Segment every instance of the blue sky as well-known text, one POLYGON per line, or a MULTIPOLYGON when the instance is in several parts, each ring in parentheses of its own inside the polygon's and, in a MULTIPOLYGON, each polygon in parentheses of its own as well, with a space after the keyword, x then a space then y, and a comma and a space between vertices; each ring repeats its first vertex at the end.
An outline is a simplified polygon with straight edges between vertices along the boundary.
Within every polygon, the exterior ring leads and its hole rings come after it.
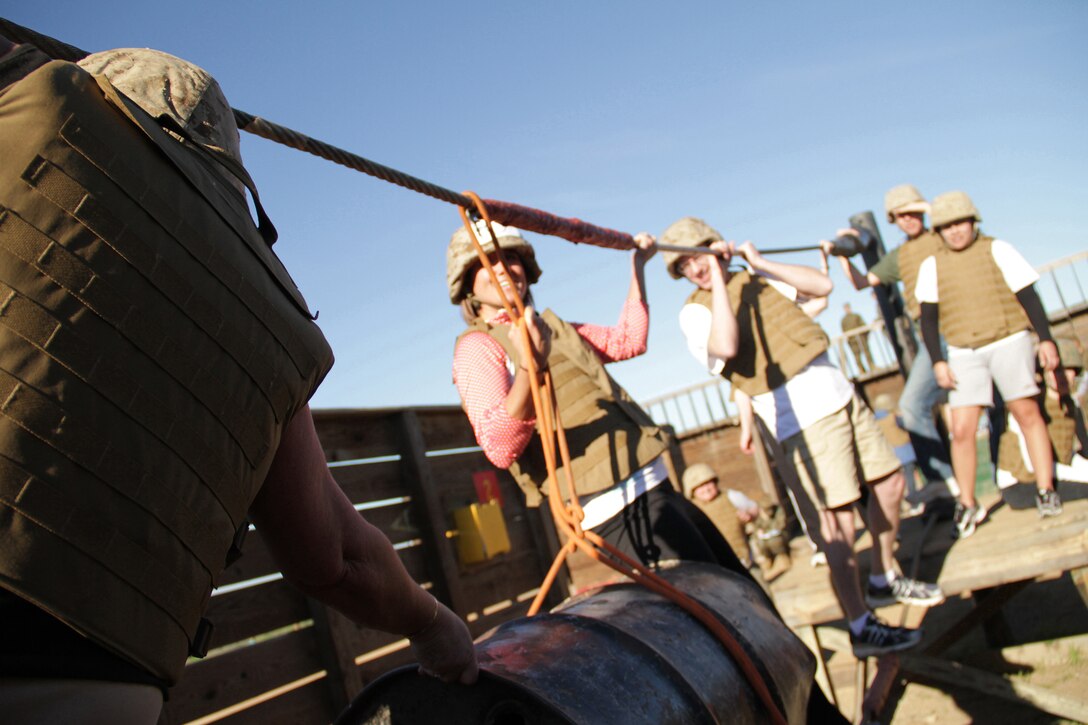
MULTIPOLYGON (((928 196, 960 188, 973 195, 988 232, 1012 242, 1036 266, 1088 248, 1079 213, 1088 207, 1088 4, 1079 0, 885 3, 859 2, 545 2, 223 2, 151 3, 6 0, 0 15, 88 50, 138 46, 159 48, 200 64, 218 78, 233 106, 449 188, 511 201, 627 231, 659 233, 681 215, 702 216, 729 237, 768 247, 815 243, 864 209, 877 212, 889 248, 900 238, 881 218, 883 191, 898 183, 913 182, 928 196)), ((309 301, 337 355, 337 365, 313 400, 315 408, 456 404, 450 373, 451 344, 463 325, 445 290, 444 247, 460 220, 454 207, 243 133, 243 155, 280 234, 277 250, 309 301)), ((544 274, 533 296, 568 319, 613 323, 629 283, 627 254, 533 236, 544 274)), ((657 258, 647 268, 652 321, 649 353, 611 371, 640 400, 708 379, 685 350, 675 319, 689 287, 671 280, 657 258)), ((875 312, 870 296, 853 292, 834 267, 836 290, 820 322, 834 334, 845 301, 869 319, 875 312)), ((787 256, 786 261, 816 263, 812 253, 787 256)))

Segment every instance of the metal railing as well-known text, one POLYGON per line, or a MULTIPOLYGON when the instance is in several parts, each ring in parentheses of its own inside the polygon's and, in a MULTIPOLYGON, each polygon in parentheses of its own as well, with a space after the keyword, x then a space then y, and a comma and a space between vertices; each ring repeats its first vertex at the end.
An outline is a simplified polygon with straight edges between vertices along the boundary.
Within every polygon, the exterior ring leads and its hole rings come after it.
POLYGON ((1088 277, 1088 250, 1068 256, 1064 258, 1041 266, 1037 268, 1041 280, 1035 285, 1052 322, 1058 322, 1069 319, 1088 309, 1088 297, 1085 293, 1085 287, 1080 280, 1082 276, 1088 277))
MULTIPOLYGON (((737 406, 732 402, 729 384, 721 377, 702 382, 643 401, 642 405, 659 425, 669 425, 679 434, 689 434, 737 423, 737 406)), ((852 381, 863 381, 898 370, 899 366, 881 318, 868 324, 831 338, 829 356, 852 381), (867 371, 860 368, 850 343, 854 339, 862 340, 857 347, 867 346, 874 364, 869 369, 868 358, 862 355, 867 371)), ((1036 287, 1052 322, 1060 325, 1088 311, 1088 300, 1082 278, 1088 280, 1088 250, 1037 267, 1040 279, 1036 287)), ((1080 340, 1083 346, 1088 340, 1080 340)))

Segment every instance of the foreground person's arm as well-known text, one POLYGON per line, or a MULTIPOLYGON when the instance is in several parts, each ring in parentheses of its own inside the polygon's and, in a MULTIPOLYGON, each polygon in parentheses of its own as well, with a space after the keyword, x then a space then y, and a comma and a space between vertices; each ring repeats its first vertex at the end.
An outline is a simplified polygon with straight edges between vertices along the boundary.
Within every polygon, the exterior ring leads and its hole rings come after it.
POLYGON ((337 609, 362 626, 408 637, 423 671, 446 681, 470 684, 477 679, 477 663, 469 631, 463 621, 412 580, 387 538, 358 513, 332 478, 315 431, 310 409, 306 406, 289 422, 267 478, 249 513, 287 579, 309 595, 337 609))

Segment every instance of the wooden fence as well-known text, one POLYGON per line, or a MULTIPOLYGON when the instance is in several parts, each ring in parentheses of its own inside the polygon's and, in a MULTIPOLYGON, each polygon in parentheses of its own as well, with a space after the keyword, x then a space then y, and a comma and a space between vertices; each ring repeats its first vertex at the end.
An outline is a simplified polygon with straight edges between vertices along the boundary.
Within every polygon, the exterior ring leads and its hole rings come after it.
MULTIPOLYGON (((365 518, 389 536, 410 574, 467 621, 474 638, 505 620, 524 615, 540 585, 554 550, 554 531, 537 509, 526 509, 522 495, 507 472, 494 469, 475 445, 467 420, 459 407, 418 409, 314 411, 318 432, 337 481, 365 518), (484 563, 461 567, 452 537, 452 510, 479 500, 473 474, 498 485, 512 550, 484 563)), ((210 656, 190 663, 180 685, 172 691, 159 723, 328 723, 365 684, 385 671, 412 660, 406 640, 357 627, 343 616, 302 595, 280 577, 258 531, 251 531, 244 548, 245 555, 229 569, 211 600, 208 616, 216 627, 210 656)), ((566 595, 566 581, 559 581, 549 597, 554 604, 566 595)))

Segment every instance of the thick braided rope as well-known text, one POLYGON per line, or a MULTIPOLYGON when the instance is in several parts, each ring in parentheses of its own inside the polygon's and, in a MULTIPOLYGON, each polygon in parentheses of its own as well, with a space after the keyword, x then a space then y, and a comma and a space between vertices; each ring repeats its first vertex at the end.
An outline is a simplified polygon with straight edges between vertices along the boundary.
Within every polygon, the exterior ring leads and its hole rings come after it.
MULTIPOLYGON (((267 139, 314 155, 424 195, 465 208, 474 209, 473 202, 464 195, 383 165, 241 110, 232 109, 239 129, 267 139)), ((631 235, 589 224, 574 218, 563 218, 538 210, 506 202, 486 200, 493 219, 504 224, 543 234, 561 237, 575 243, 585 243, 617 249, 632 249, 635 244, 631 235)), ((0 17, 0 34, 14 41, 31 43, 51 57, 75 62, 90 54, 86 51, 0 17)))

